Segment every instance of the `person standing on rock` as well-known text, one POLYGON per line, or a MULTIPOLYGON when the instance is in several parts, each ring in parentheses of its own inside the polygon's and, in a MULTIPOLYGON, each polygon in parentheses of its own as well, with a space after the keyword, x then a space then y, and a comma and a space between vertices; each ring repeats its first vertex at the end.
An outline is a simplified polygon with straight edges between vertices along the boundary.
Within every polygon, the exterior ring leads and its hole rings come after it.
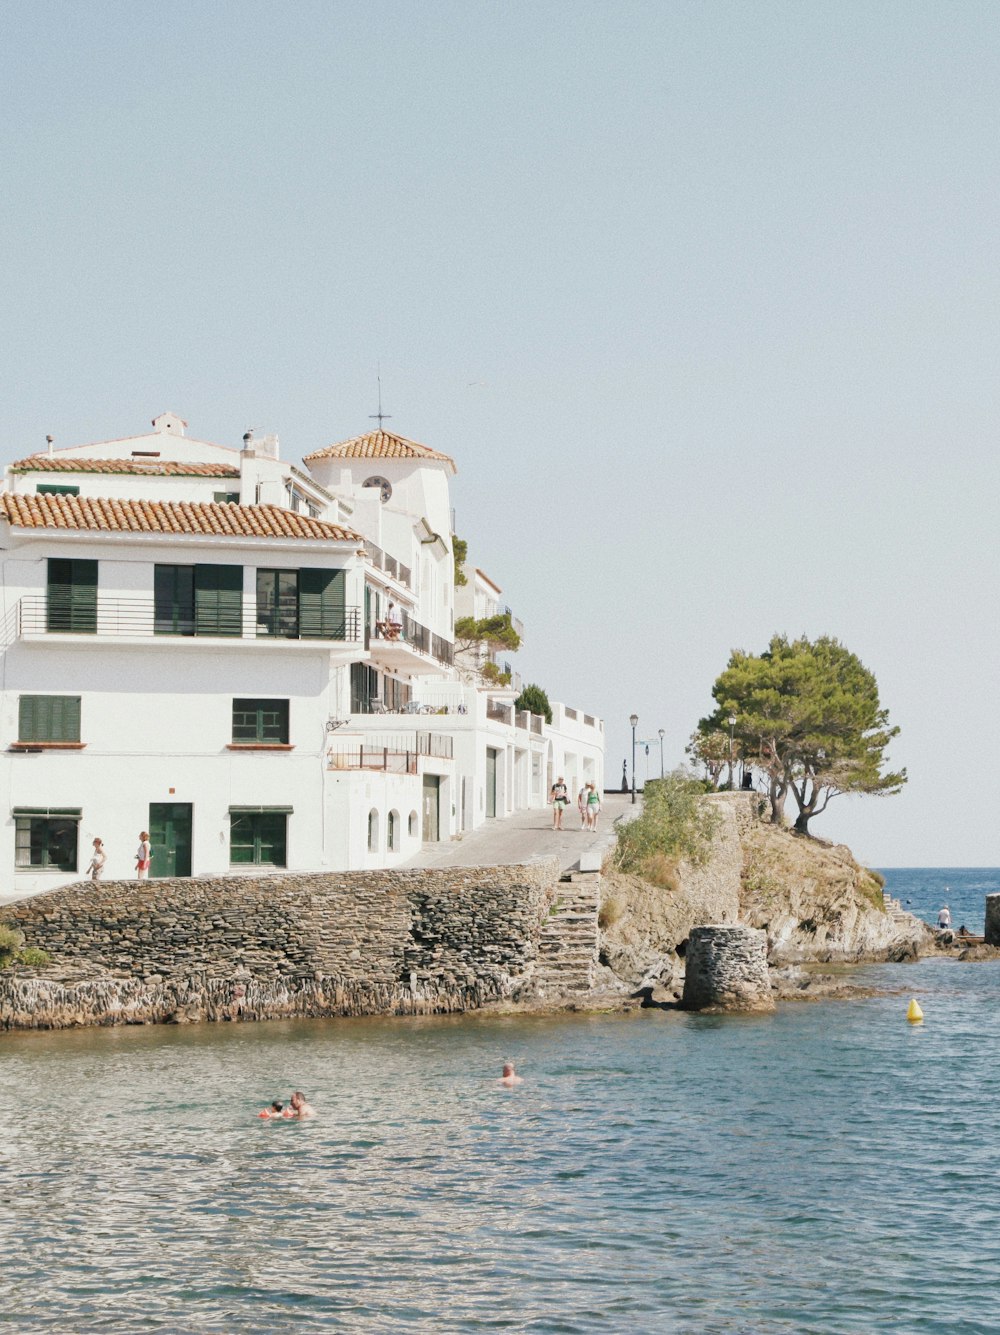
POLYGON ((938 930, 951 930, 952 922, 949 906, 946 904, 941 907, 938 916, 938 930))
POLYGON ((93 855, 87 870, 93 883, 101 880, 106 860, 106 855, 101 838, 97 837, 93 840, 93 855))
POLYGON ((568 790, 564 779, 561 775, 550 790, 550 799, 553 809, 553 821, 552 828, 561 830, 564 809, 568 804, 568 790))
POLYGON ((140 835, 140 842, 136 854, 136 861, 137 879, 142 880, 148 878, 151 856, 151 846, 148 832, 142 831, 140 835))

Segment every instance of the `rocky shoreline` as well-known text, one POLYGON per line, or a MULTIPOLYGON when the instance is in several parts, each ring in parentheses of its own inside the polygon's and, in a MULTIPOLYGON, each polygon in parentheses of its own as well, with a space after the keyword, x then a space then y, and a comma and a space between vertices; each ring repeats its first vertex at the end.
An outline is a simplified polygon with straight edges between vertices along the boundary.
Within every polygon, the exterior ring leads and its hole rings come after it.
POLYGON ((855 977, 858 965, 942 957, 971 962, 999 959, 1000 950, 982 941, 934 931, 884 895, 879 877, 856 862, 848 850, 765 824, 754 794, 713 794, 719 817, 710 857, 701 865, 658 866, 656 882, 606 868, 559 883, 557 864, 466 868, 453 872, 358 873, 202 882, 161 881, 154 905, 131 883, 74 887, 10 905, 0 916, 51 957, 42 967, 15 966, 0 971, 0 1030, 95 1025, 253 1021, 297 1017, 442 1014, 471 1010, 509 1014, 658 1009, 769 1010, 778 1002, 836 1000, 905 990, 855 977), (703 976, 692 978, 692 957, 703 976))

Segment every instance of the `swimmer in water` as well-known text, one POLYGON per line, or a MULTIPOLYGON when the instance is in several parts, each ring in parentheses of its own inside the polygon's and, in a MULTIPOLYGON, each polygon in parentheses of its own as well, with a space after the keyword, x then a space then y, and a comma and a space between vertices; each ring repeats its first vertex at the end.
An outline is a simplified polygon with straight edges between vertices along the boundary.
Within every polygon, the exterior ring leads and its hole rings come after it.
POLYGON ((516 1074, 515 1067, 511 1061, 504 1064, 502 1076, 498 1083, 506 1087, 513 1087, 522 1084, 524 1079, 516 1074))
POLYGON ((300 1091, 296 1091, 291 1095, 290 1104, 292 1110, 290 1114, 284 1114, 300 1119, 304 1119, 311 1118, 316 1116, 315 1110, 311 1106, 300 1091))
POLYGON ((257 1115, 259 1118, 268 1119, 283 1116, 283 1106, 280 1101, 276 1100, 271 1103, 270 1108, 261 1110, 257 1115))

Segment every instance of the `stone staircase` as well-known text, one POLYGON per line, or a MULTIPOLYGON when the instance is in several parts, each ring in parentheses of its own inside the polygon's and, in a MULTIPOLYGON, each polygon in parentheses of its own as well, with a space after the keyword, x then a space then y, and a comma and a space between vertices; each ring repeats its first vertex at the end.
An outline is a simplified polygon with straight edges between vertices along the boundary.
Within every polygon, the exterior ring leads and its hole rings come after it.
POLYGON ((927 933, 932 930, 923 919, 903 908, 899 900, 895 900, 887 890, 883 890, 883 902, 886 911, 898 927, 902 926, 912 931, 916 927, 920 932, 927 933))
POLYGON ((601 876, 594 873, 576 873, 572 880, 559 882, 557 896, 541 929, 536 967, 534 976, 535 990, 539 996, 551 996, 589 991, 593 983, 594 970, 598 960, 598 916, 601 876))
POLYGON ((904 908, 899 900, 891 896, 887 891, 883 890, 883 899, 886 912, 894 922, 901 926, 910 927, 916 922, 923 922, 904 908))

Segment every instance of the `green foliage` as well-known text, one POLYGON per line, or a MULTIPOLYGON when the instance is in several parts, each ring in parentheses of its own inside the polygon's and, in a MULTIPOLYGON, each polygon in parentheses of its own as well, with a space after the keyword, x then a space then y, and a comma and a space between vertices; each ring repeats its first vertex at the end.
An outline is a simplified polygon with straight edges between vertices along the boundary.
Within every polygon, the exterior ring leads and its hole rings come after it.
POLYGON ((523 688, 514 705, 515 711, 520 712, 526 711, 545 717, 547 723, 552 724, 552 710, 547 694, 541 687, 535 684, 529 684, 523 688))
POLYGON ((832 797, 842 793, 894 794, 901 790, 907 772, 884 772, 886 747, 900 730, 888 724, 888 712, 881 707, 876 679, 860 660, 832 637, 790 640, 774 635, 766 652, 758 656, 735 650, 712 690, 718 708, 699 723, 698 733, 705 738, 729 732, 729 717, 735 715, 734 735, 741 751, 769 779, 773 821, 780 823, 786 794, 791 791, 799 808, 796 830, 807 834, 809 818, 823 811, 832 797))
MULTIPOLYGON (((721 775, 729 769, 731 758, 734 763, 741 758, 740 744, 731 739, 729 733, 713 730, 696 730, 692 735, 685 750, 695 764, 704 767, 706 778, 711 781, 711 789, 718 788, 721 775)), ((733 777, 729 771, 727 786, 732 787, 733 777)))
POLYGON ((455 623, 456 647, 467 649, 482 645, 491 650, 504 649, 515 653, 520 647, 520 637, 512 625, 511 614, 507 612, 490 617, 479 619, 467 617, 458 618, 455 623))
POLYGON ((616 857, 617 867, 627 871, 642 871, 643 864, 659 855, 672 859, 685 859, 698 865, 708 858, 712 838, 719 819, 718 813, 706 802, 702 783, 676 772, 662 780, 648 781, 643 789, 643 811, 636 820, 619 827, 616 857))
POLYGON ((5 968, 15 962, 18 954, 24 942, 24 936, 22 932, 6 925, 0 925, 0 968, 5 968))
POLYGON ((886 912, 886 906, 883 892, 884 878, 879 873, 866 869, 858 885, 859 893, 880 911, 886 912))
POLYGON ((16 964, 22 964, 30 966, 39 966, 48 962, 50 957, 47 952, 36 947, 24 947, 24 933, 7 925, 0 924, 0 969, 4 969, 16 964))
POLYGON ((50 959, 49 953, 44 950, 37 947, 26 947, 20 951, 17 958, 17 962, 24 965, 34 967, 39 967, 48 963, 50 959))
POLYGON ((491 661, 486 661, 480 669, 480 675, 486 684, 504 687, 509 686, 511 681, 511 673, 500 668, 497 664, 491 661))
POLYGON ((454 582, 456 586, 463 586, 467 584, 468 580, 464 570, 464 566, 467 559, 468 547, 468 542, 452 533, 452 542, 454 565, 454 582))

